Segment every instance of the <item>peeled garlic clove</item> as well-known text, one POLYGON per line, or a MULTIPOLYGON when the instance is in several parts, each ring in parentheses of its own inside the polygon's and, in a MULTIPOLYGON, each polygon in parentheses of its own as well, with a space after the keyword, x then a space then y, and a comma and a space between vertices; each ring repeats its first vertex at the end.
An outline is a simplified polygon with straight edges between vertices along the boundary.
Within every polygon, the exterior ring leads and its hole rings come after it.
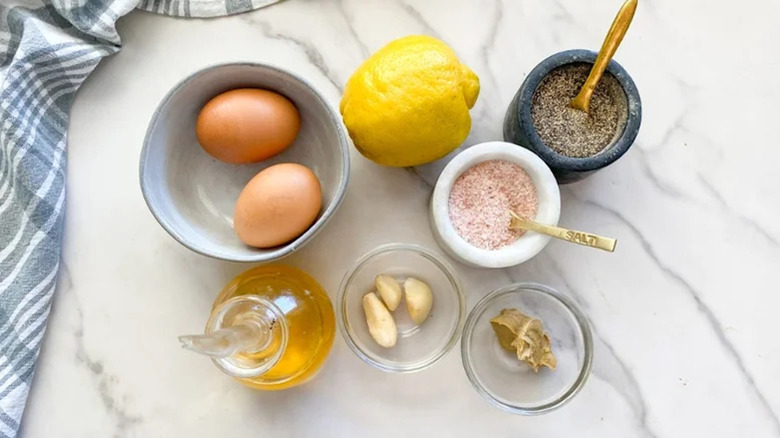
POLYGON ((404 289, 407 309, 413 322, 418 325, 425 321, 429 314, 433 303, 433 296, 430 287, 423 281, 410 277, 404 283, 404 289))
POLYGON ((384 274, 376 276, 375 283, 378 292, 387 307, 390 311, 394 311, 400 304, 402 296, 401 286, 397 280, 391 276, 384 274))
POLYGON ((394 320, 390 312, 385 306, 376 294, 372 292, 365 295, 362 300, 370 335, 381 346, 387 348, 393 347, 396 343, 397 339, 397 328, 394 320))

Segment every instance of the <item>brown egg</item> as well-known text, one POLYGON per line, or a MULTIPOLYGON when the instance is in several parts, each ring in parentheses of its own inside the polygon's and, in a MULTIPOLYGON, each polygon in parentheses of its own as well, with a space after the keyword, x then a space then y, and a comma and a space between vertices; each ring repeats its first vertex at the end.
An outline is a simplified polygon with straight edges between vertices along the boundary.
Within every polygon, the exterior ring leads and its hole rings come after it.
POLYGON ((292 163, 285 163, 271 166, 262 171, 250 180, 241 193, 236 203, 234 215, 234 228, 240 240, 248 245, 261 248, 269 248, 289 242, 304 233, 317 218, 322 202, 322 196, 320 183, 315 174, 305 166, 292 163))
POLYGON ((204 105, 196 121, 196 133, 199 143, 207 153, 222 161, 239 164, 261 161, 279 153, 291 145, 297 136, 300 125, 299 114, 293 103, 280 94, 261 89, 244 88, 232 90, 218 95, 204 105))

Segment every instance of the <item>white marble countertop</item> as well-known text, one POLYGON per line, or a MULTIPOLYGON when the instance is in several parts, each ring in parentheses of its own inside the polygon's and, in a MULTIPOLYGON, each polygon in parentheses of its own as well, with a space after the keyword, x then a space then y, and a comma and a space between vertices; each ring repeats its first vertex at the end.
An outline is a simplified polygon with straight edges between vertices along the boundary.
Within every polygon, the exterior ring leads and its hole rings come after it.
MULTIPOLYGON (((411 33, 428 33, 446 40, 481 78, 483 91, 473 112, 474 127, 466 144, 501 138, 502 117, 509 101, 533 65, 554 52, 572 48, 598 48, 620 1, 435 0, 292 0, 262 10, 229 18, 189 21, 136 12, 119 21, 123 52, 104 61, 79 92, 73 106, 69 140, 68 199, 63 268, 22 429, 25 437, 406 436, 656 436, 780 436, 780 298, 776 278, 780 262, 780 151, 777 140, 780 58, 779 3, 759 0, 748 11, 734 1, 644 0, 617 57, 637 82, 644 104, 644 121, 635 147, 615 165, 583 182, 562 188, 562 224, 616 237, 621 241, 614 256, 554 241, 533 261, 505 271, 483 271, 457 266, 471 306, 489 291, 512 281, 531 280, 549 284, 579 302, 592 322, 596 345, 593 374, 581 393, 567 406, 543 417, 524 418, 497 411, 481 398, 467 381, 457 348, 432 368, 413 375, 388 375, 367 366, 338 337, 329 360, 316 381, 281 393, 259 393, 237 384, 207 361, 179 348, 176 335, 201 330, 217 290, 247 265, 223 263, 191 253, 168 236, 147 211, 138 184, 138 157, 151 112, 169 88, 188 73, 215 62, 245 60, 275 63, 307 76, 336 106, 342 85, 362 59, 391 39, 411 33)), ((340 277, 359 255, 383 242, 415 242, 435 249, 425 210, 440 162, 415 172, 376 166, 352 150, 352 179, 344 204, 333 221, 310 245, 285 261, 311 272, 335 298, 340 277), (392 204, 381 222, 367 221, 365 211, 376 209, 379 202, 392 204)))

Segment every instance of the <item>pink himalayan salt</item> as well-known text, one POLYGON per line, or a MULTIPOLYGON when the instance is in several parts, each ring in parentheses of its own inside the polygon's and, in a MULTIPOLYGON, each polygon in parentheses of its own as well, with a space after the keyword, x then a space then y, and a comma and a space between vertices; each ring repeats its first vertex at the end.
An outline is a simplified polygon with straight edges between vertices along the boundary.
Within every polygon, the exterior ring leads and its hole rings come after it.
POLYGON ((509 228, 511 220, 509 209, 526 218, 535 218, 538 207, 538 198, 536 188, 527 172, 520 165, 504 160, 491 160, 474 165, 459 176, 453 185, 449 198, 449 216, 458 234, 470 244, 483 249, 495 250, 513 243, 524 231, 514 230, 509 228))

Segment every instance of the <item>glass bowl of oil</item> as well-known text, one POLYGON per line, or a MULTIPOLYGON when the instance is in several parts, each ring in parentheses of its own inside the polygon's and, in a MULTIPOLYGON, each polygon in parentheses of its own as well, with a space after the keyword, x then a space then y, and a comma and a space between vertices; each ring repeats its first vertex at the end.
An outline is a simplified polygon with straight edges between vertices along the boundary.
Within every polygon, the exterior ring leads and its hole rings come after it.
POLYGON ((338 302, 338 321, 342 335, 353 352, 368 364, 387 372, 406 373, 422 370, 436 363, 457 343, 465 321, 465 296, 452 268, 442 257, 424 247, 408 244, 387 244, 374 249, 362 256, 345 276, 341 284, 338 302), (397 328, 397 342, 393 347, 387 348, 381 346, 371 337, 362 304, 363 296, 376 290, 375 279, 380 274, 391 275, 402 284, 406 278, 413 277, 429 284, 433 297, 433 305, 427 318, 419 325, 414 323, 409 315, 404 298, 396 310, 391 312, 397 328))

